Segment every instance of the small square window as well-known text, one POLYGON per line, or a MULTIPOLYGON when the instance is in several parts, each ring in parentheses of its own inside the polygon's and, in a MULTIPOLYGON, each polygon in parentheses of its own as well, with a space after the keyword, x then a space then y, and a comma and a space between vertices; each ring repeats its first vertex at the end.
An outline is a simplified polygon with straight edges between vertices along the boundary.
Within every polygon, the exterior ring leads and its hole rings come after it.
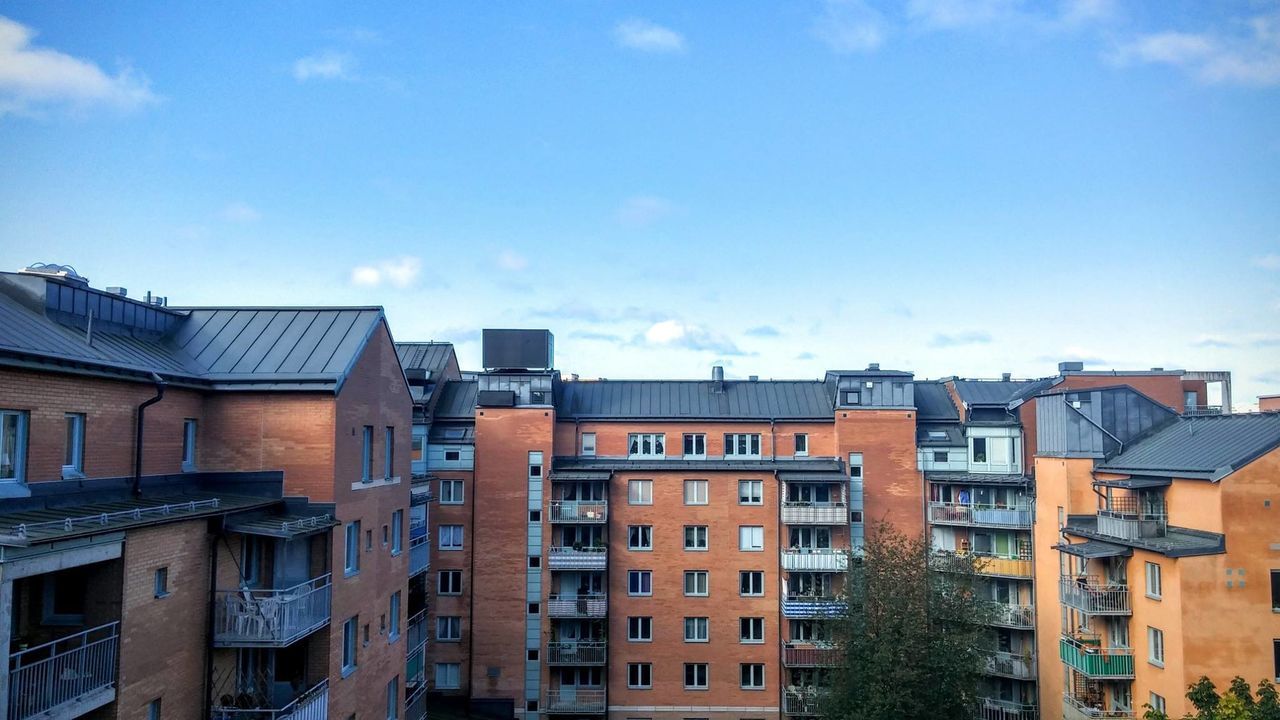
POLYGON ((808 448, 808 434, 800 433, 795 434, 795 455, 800 456, 807 456, 809 451, 808 448))
POLYGON ((763 505, 763 481, 759 480, 739 480, 739 504, 746 505, 763 505))
POLYGON ((540 603, 535 602, 528 604, 528 614, 532 615, 536 615, 540 613, 540 603))
POLYGON ((539 708, 539 700, 526 700, 526 712, 537 712, 539 708))
POLYGON ((633 616, 627 618, 627 625, 628 631, 627 638, 629 642, 648 642, 652 640, 652 617, 646 616, 633 616))
POLYGON ((684 594, 687 596, 707 596, 709 593, 709 572, 705 570, 692 570, 684 572, 684 594))
POLYGON ((933 461, 936 463, 944 463, 948 462, 949 455, 947 451, 933 451, 933 461))
POLYGON ((684 620, 684 642, 709 642, 709 618, 705 617, 686 617, 684 620))
POLYGON ((529 522, 534 523, 541 523, 541 510, 530 510, 529 513, 529 522))
POLYGON ((527 661, 539 661, 540 654, 539 649, 528 649, 527 652, 527 661))
POLYGON ((708 504, 708 480, 684 480, 684 503, 687 505, 703 505, 708 504))
POLYGON ((760 596, 764 595, 764 571, 740 571, 740 595, 752 597, 760 596))
POLYGON ((168 581, 168 571, 167 567, 162 567, 155 570, 154 577, 154 596, 157 598, 163 598, 169 596, 168 581))
POLYGON ((532 569, 533 568, 541 568, 541 556, 529 556, 528 561, 528 567, 532 569))

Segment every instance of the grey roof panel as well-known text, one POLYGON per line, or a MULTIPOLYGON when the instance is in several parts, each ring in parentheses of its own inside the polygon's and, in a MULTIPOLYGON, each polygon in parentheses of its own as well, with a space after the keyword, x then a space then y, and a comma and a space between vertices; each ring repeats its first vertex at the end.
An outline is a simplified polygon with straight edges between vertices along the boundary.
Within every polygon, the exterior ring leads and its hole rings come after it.
POLYGON ((970 405, 1004 405, 1009 403, 1021 392, 1031 386, 1036 385, 1043 381, 1001 381, 979 380, 957 380, 953 381, 957 393, 962 401, 970 405))
POLYGON ((939 420, 959 421, 959 413, 944 383, 939 381, 916 381, 914 385, 914 398, 918 417, 920 421, 939 420))
POLYGON ((1133 552, 1132 548, 1094 540, 1087 540, 1081 543, 1062 543, 1051 547, 1069 554, 1088 559, 1114 557, 1125 557, 1132 556, 1133 552))
POLYGON ((475 412, 478 394, 478 381, 447 381, 441 391, 441 396, 435 408, 435 418, 458 418, 473 419, 475 412))
POLYGON ((277 338, 263 356, 256 369, 258 372, 277 373, 283 372, 284 363, 305 334, 320 316, 320 312, 313 310, 301 310, 296 312, 294 316, 283 330, 280 330, 277 338))
POLYGON ((333 322, 301 367, 302 373, 323 372, 331 371, 329 366, 336 354, 338 349, 351 331, 357 319, 357 312, 343 310, 337 313, 334 318, 333 322))
POLYGON ((1280 445, 1280 412, 1194 417, 1179 417, 1147 436, 1136 441, 1117 455, 1099 464, 1098 471, 1143 474, 1165 473, 1216 480, 1280 445))
POLYGON ((1016 474, 993 474, 941 471, 925 471, 925 479, 931 482, 983 485, 995 485, 1018 486, 1026 485, 1030 482, 1030 478, 1016 474))
POLYGON ((557 398, 557 415, 562 418, 630 419, 657 418, 667 419, 686 418, 743 420, 786 419, 830 420, 834 418, 832 399, 821 381, 764 380, 760 381, 726 381, 721 392, 713 381, 601 380, 566 382, 557 398))
POLYGON ((252 373, 258 371, 267 354, 283 337, 291 323, 297 316, 297 311, 273 311, 268 322, 262 330, 243 351, 229 371, 234 374, 252 373))
POLYGON ((406 368, 424 369, 430 372, 432 377, 445 369, 454 353, 452 343, 418 342, 408 342, 406 343, 396 343, 396 350, 402 366, 406 368))

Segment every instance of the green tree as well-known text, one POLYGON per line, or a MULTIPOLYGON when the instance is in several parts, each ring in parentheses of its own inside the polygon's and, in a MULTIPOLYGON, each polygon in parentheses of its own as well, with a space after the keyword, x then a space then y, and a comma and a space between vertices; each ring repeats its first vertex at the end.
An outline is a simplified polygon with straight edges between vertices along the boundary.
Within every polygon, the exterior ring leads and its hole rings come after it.
POLYGON ((1150 703, 1144 703, 1142 707, 1145 710, 1142 716, 1142 720, 1170 720, 1169 716, 1165 713, 1156 709, 1150 703))
POLYGON ((1257 701, 1254 711, 1256 720, 1280 720, 1280 697, 1274 684, 1268 678, 1260 680, 1256 691, 1257 701))
MULTIPOLYGON (((1252 690, 1248 682, 1239 676, 1235 676, 1232 680, 1228 689, 1228 695, 1233 696, 1241 702, 1242 706, 1251 710, 1256 705, 1252 695, 1252 690)), ((1226 696, 1223 699, 1225 702, 1226 696)))
POLYGON ((972 717, 977 706, 979 684, 989 658, 990 635, 984 624, 993 618, 994 608, 977 593, 979 558, 933 553, 924 537, 906 537, 884 522, 873 528, 861 553, 851 557, 845 588, 846 609, 842 616, 831 621, 832 635, 843 652, 842 662, 832 671, 828 691, 823 694, 819 709, 829 720, 927 720, 972 717))
POLYGON ((1220 702, 1220 698, 1217 692, 1215 684, 1206 676, 1202 676, 1197 682, 1189 686, 1186 697, 1197 710, 1197 714, 1193 717, 1197 720, 1217 720, 1216 712, 1220 702))

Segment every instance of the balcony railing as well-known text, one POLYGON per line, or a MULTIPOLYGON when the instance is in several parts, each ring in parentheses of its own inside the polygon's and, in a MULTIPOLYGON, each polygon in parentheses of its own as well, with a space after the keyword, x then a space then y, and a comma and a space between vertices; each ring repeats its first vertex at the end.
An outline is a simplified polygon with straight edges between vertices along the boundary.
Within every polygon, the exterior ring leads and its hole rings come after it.
POLYGON ((1101 701, 1087 701, 1075 697, 1068 691, 1063 697, 1063 714, 1064 720, 1133 720, 1139 716, 1132 710, 1103 709, 1101 701))
POLYGON ((988 674, 1019 679, 1033 679, 1036 675, 1036 664, 1034 655, 1026 654, 1019 654, 1008 652, 993 652, 988 658, 986 668, 988 674))
POLYGON ((1122 496, 1109 499, 1106 507, 1098 510, 1097 517, 1097 532, 1109 536, 1129 540, 1167 536, 1167 508, 1163 500, 1142 500, 1133 496, 1122 496))
POLYGON ((815 502, 788 502, 783 503, 781 515, 782 522, 786 524, 833 525, 843 525, 849 522, 848 506, 846 502, 840 501, 819 503, 815 502))
POLYGON ((602 570, 606 568, 607 562, 607 547, 583 547, 579 548, 559 546, 553 546, 549 548, 548 560, 550 569, 557 570, 563 569, 568 570, 578 569, 591 570, 602 570))
POLYGON ((839 663, 839 651, 833 646, 827 643, 820 643, 797 641, 787 641, 784 646, 784 665, 791 667, 812 667, 833 666, 839 663))
POLYGON ((1028 558, 1011 558, 986 555, 979 553, 973 553, 981 559, 978 570, 982 574, 1006 577, 1031 578, 1033 574, 1032 561, 1028 558))
POLYGON ((782 556, 783 569, 789 571, 819 571, 842 572, 848 569, 848 556, 845 551, 826 548, 793 548, 783 551, 782 556))
POLYGON ((1131 613, 1128 585, 1113 583, 1105 583, 1097 576, 1061 576, 1060 581, 1060 598, 1063 604, 1089 615, 1127 615, 1131 613))
POLYGON ((561 689, 548 691, 546 709, 548 713, 569 714, 604 714, 606 710, 605 690, 601 689, 580 689, 561 686, 561 689))
POLYGON ((246 708, 214 705, 211 714, 211 720, 328 720, 328 680, 325 679, 304 692, 291 702, 278 709, 268 707, 246 708))
POLYGON ((929 507, 930 521, 936 523, 971 526, 982 526, 1020 528, 1031 528, 1031 513, 1028 505, 1016 505, 1012 507, 1002 507, 991 505, 979 505, 954 503, 932 502, 929 507))
POLYGON ((410 697, 418 688, 425 689, 426 685, 425 668, 425 652, 427 645, 427 627, 426 620, 427 610, 420 611, 407 621, 406 644, 407 651, 405 681, 406 692, 410 697))
POLYGON ((783 608, 784 616, 791 618, 828 617, 841 615, 845 610, 845 604, 831 594, 809 595, 788 593, 783 599, 783 608))
POLYGON ((548 642, 548 663, 554 665, 603 665, 606 659, 607 651, 607 643, 602 640, 584 640, 580 641, 548 642))
POLYGON ((1134 675, 1134 661, 1132 648, 1112 647, 1103 648, 1096 639, 1065 637, 1060 639, 1060 657, 1064 663, 1072 667, 1090 679, 1132 679, 1134 675))
POLYGON ((607 503, 603 501, 569 501, 552 501, 550 507, 551 523, 594 524, 604 524, 607 520, 607 503))
POLYGON ((116 690, 119 622, 112 622, 12 654, 9 659, 9 689, 8 720, 22 720, 39 717, 59 718, 67 708, 74 707, 84 713, 115 700, 116 690))
POLYGON ((1219 415, 1223 414, 1224 409, 1222 405, 1188 405, 1184 407, 1183 415, 1188 416, 1198 416, 1219 415))
POLYGON ((331 613, 331 590, 330 575, 326 574, 288 589, 276 590, 221 590, 216 592, 214 628, 214 646, 285 646, 327 624, 331 613))
POLYGON ((825 696, 825 689, 817 687, 788 687, 784 692, 784 713, 788 715, 816 715, 820 712, 825 696))
POLYGON ((606 616, 608 607, 607 594, 600 593, 576 595, 554 594, 549 595, 548 604, 549 616, 553 618, 601 618, 606 616))
POLYGON ((996 626, 1015 628, 1034 628, 1034 608, 1030 605, 1022 605, 993 602, 994 610, 994 615, 991 623, 996 626))
POLYGON ((430 566, 430 537, 426 535, 414 538, 411 538, 409 546, 409 576, 412 577, 428 570, 430 566))
POLYGON ((1039 717, 1037 705, 1012 702, 989 698, 981 698, 979 708, 976 716, 976 720, 1035 720, 1039 717))

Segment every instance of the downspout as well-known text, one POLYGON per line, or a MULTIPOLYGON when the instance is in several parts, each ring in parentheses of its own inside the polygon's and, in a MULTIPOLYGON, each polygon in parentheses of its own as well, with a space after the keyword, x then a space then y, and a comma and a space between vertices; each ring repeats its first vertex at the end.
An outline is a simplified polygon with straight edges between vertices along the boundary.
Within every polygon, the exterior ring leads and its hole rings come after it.
POLYGON ((156 390, 156 395, 140 404, 137 408, 136 415, 136 422, 133 482, 132 490, 135 497, 140 497, 142 493, 141 484, 143 442, 145 411, 147 407, 161 401, 164 396, 167 383, 157 374, 153 372, 151 378, 156 390))
POLYGON ((213 643, 215 619, 214 615, 217 596, 217 548, 218 538, 225 530, 225 516, 221 518, 222 524, 219 533, 212 538, 210 550, 209 589, 209 600, 206 615, 206 624, 207 640, 204 654, 205 676, 204 681, 205 689, 203 701, 204 709, 203 717, 212 717, 213 694, 213 643))

